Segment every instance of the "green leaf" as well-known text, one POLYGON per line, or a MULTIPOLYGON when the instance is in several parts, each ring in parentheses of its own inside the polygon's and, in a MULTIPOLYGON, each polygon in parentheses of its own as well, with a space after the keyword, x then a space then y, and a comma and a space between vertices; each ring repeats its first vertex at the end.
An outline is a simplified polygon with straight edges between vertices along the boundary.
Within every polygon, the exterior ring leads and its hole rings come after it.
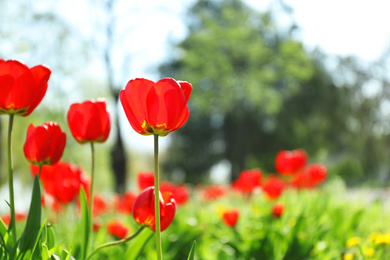
POLYGON ((49 258, 50 256, 49 251, 46 245, 42 245, 41 255, 41 259, 44 260, 50 259, 49 258))
POLYGON ((55 245, 55 239, 54 232, 52 226, 46 226, 46 244, 49 249, 52 249, 55 245))
POLYGON ((84 189, 82 188, 81 187, 80 194, 80 199, 81 219, 81 228, 82 236, 81 255, 81 259, 85 259, 87 255, 88 245, 89 243, 90 225, 88 210, 87 201, 84 189))
POLYGON ((41 240, 41 236, 42 232, 46 226, 46 220, 47 220, 46 218, 41 226, 41 227, 37 236, 36 235, 36 240, 34 244, 34 246, 32 250, 33 254, 32 253, 33 258, 30 260, 37 259, 41 254, 41 250, 42 244, 39 242, 43 241, 41 240))
POLYGON ((59 256, 58 258, 58 256, 53 254, 53 256, 52 254, 50 260, 61 260, 59 256))
POLYGON ((32 193, 30 207, 28 216, 25 228, 21 237, 19 247, 20 251, 20 255, 24 255, 28 250, 33 250, 35 243, 37 240, 40 232, 41 226, 41 195, 40 190, 39 179, 37 175, 34 178, 33 190, 32 193))
POLYGON ((139 234, 136 238, 129 243, 128 248, 129 248, 126 253, 126 256, 123 258, 129 260, 137 260, 142 251, 145 246, 148 242, 153 236, 154 232, 147 228, 145 228, 145 230, 139 234))
POLYGON ((71 256, 70 252, 66 251, 67 250, 62 250, 61 255, 61 259, 68 260, 74 260, 76 259, 72 256, 71 256))
POLYGON ((196 243, 195 239, 194 241, 191 248, 188 258, 188 260, 194 260, 195 258, 196 243))

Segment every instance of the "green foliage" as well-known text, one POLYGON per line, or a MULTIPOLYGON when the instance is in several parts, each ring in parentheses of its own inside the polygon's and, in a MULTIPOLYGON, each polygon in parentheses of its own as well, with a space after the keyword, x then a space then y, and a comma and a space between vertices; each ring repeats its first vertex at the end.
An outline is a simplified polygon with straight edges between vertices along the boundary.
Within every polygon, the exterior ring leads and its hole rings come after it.
POLYGON ((194 260, 195 258, 195 254, 196 256, 195 252, 196 248, 196 241, 194 241, 191 248, 188 258, 188 260, 194 260))
POLYGON ((80 190, 80 198, 81 218, 81 239, 82 237, 81 244, 81 252, 80 256, 82 260, 86 258, 89 246, 91 225, 90 220, 90 215, 88 211, 87 201, 84 189, 82 187, 80 190))
MULTIPOLYGON (((204 180, 212 166, 223 160, 228 160, 232 167, 232 180, 243 169, 260 168, 268 172, 274 172, 274 156, 280 150, 305 149, 311 158, 322 162, 326 161, 330 164, 343 161, 343 156, 357 158, 357 167, 362 168, 365 175, 358 179, 345 172, 343 177, 362 181, 371 178, 376 178, 379 172, 389 171, 390 165, 387 159, 390 155, 386 145, 388 134, 384 135, 386 127, 385 119, 379 117, 378 105, 381 101, 380 97, 369 97, 362 94, 365 86, 376 74, 368 70, 363 70, 355 59, 332 59, 338 64, 336 71, 332 72, 325 66, 328 56, 318 51, 308 53, 302 44, 292 37, 293 27, 283 33, 278 28, 271 12, 260 13, 246 5, 241 0, 218 1, 205 1, 199 0, 191 8, 188 15, 189 35, 175 47, 179 54, 160 68, 161 76, 169 76, 193 83, 193 91, 190 101, 190 117, 185 126, 172 135, 172 144, 162 168, 168 173, 179 171, 186 173, 186 181, 198 183, 204 180), (374 129, 382 129, 381 135, 374 129)), ((348 184, 357 183, 348 180, 348 184)))

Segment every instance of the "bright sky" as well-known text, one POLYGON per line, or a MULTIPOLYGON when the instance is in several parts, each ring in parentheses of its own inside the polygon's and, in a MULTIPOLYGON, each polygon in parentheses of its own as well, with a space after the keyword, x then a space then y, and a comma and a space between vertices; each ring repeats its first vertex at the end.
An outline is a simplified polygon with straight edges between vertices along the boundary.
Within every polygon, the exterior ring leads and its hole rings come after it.
MULTIPOLYGON (((365 60, 370 61, 377 59, 386 48, 390 48, 390 1, 384 0, 284 0, 294 9, 294 16, 295 20, 301 28, 301 33, 299 37, 305 45, 311 48, 319 46, 328 53, 342 55, 355 55, 365 60)), ((257 6, 262 9, 267 5, 264 1, 248 0, 253 6, 257 6)))

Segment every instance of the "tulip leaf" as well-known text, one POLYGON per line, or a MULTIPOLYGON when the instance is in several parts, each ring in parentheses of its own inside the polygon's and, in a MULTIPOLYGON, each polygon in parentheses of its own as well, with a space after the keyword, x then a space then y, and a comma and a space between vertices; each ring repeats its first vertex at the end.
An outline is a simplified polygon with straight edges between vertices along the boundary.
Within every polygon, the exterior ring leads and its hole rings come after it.
POLYGON ((81 187, 80 194, 80 199, 81 219, 81 228, 82 236, 81 255, 81 259, 85 259, 87 254, 88 246, 89 242, 90 226, 89 215, 88 210, 87 201, 84 189, 82 188, 81 187))
POLYGON ((49 256, 49 251, 46 245, 42 245, 41 258, 43 260, 44 260, 48 259, 50 255, 49 256))
POLYGON ((39 179, 37 175, 34 178, 34 182, 33 187, 29 212, 25 228, 20 239, 19 250, 20 248, 20 255, 24 255, 28 250, 33 250, 37 240, 40 234, 41 228, 41 195, 40 190, 39 179))
POLYGON ((50 260, 61 260, 60 257, 59 257, 56 255, 51 255, 51 256, 50 260))
POLYGON ((128 246, 129 250, 126 252, 126 256, 124 259, 130 260, 134 260, 139 259, 139 255, 140 255, 143 249, 148 242, 153 236, 154 232, 147 228, 145 228, 145 230, 139 234, 135 239, 130 242, 128 246))
POLYGON ((47 226, 46 229, 46 244, 48 248, 49 249, 53 248, 55 245, 55 239, 54 232, 52 226, 47 226))
POLYGON ((194 241, 191 248, 188 258, 188 260, 194 260, 195 258, 195 256, 196 242, 194 239, 194 241))
POLYGON ((65 250, 62 250, 61 255, 61 259, 68 260, 75 260, 75 258, 70 254, 71 253, 65 250))

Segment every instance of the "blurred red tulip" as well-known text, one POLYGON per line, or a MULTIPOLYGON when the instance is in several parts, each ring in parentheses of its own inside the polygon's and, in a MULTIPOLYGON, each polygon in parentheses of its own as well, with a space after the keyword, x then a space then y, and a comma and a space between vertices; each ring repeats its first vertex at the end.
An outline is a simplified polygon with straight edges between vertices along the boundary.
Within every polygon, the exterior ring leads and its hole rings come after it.
MULTIPOLYGON (((151 228, 155 233, 155 202, 154 187, 149 187, 142 191, 135 201, 133 205, 133 217, 136 222, 142 225, 151 228)), ((160 193, 160 202, 160 217, 161 231, 164 231, 171 223, 173 221, 176 210, 176 202, 172 196, 169 192, 160 193)))
POLYGON ((291 183, 293 187, 300 188, 312 188, 316 186, 325 181, 327 174, 327 168, 324 166, 320 164, 312 164, 308 166, 293 179, 291 183))
POLYGON ((252 193, 254 189, 260 187, 261 183, 262 176, 262 172, 258 169, 254 169, 252 170, 245 170, 240 173, 237 180, 232 183, 232 188, 241 192, 246 193, 252 193))
POLYGON ((267 197, 271 200, 273 200, 279 197, 282 193, 285 187, 285 185, 284 181, 281 180, 275 176, 271 174, 270 173, 267 177, 267 179, 264 183, 262 187, 263 191, 267 194, 267 197))
MULTIPOLYGON (((0 218, 6 226, 10 226, 9 225, 11 221, 11 217, 10 214, 7 214, 0 217, 0 218)), ((16 212, 15 215, 15 221, 18 222, 23 220, 27 218, 27 214, 23 213, 20 213, 16 212)))
POLYGON ((210 185, 202 189, 203 193, 203 198, 208 201, 214 200, 218 199, 222 197, 227 194, 227 189, 223 186, 216 184, 214 185, 210 185))
POLYGON ((134 202, 136 200, 137 196, 137 195, 131 192, 127 192, 123 195, 118 195, 116 198, 116 207, 118 210, 120 212, 124 214, 131 214, 134 202))
POLYGON ((129 229, 122 223, 118 220, 113 220, 107 224, 107 229, 110 234, 119 239, 122 239, 126 237, 128 233, 129 229))
POLYGON ((222 215, 223 222, 228 226, 231 227, 235 227, 237 223, 239 216, 239 210, 235 209, 228 209, 230 210, 225 210, 222 215))
POLYGON ((278 153, 275 160, 275 167, 277 172, 281 174, 288 175, 290 175, 296 173, 300 170, 303 169, 307 162, 308 158, 308 157, 305 151, 301 149, 295 149, 297 150, 287 151, 283 150, 278 153))
MULTIPOLYGON (((41 180, 43 184, 44 190, 56 200, 61 203, 68 203, 74 200, 79 193, 80 188, 82 179, 82 173, 81 169, 69 163, 63 162, 59 162, 59 163, 49 166, 46 165, 42 166, 41 176, 41 180)), ((38 174, 39 168, 38 166, 30 165, 33 175, 38 174)))
POLYGON ((274 204, 272 208, 272 216, 275 218, 280 218, 282 214, 284 211, 285 207, 283 203, 279 202, 278 202, 274 204))
POLYGON ((51 71, 47 66, 39 65, 29 68, 21 62, 16 60, 6 60, 0 59, 0 114, 13 114, 21 116, 27 116, 39 105, 47 91, 48 83, 51 73, 51 71))
POLYGON ((148 171, 150 172, 140 172, 137 176, 138 186, 140 191, 141 191, 147 188, 147 187, 154 186, 154 172, 152 171, 148 171))
POLYGON ((160 192, 164 193, 165 192, 171 192, 171 193, 177 204, 178 205, 182 205, 186 203, 189 197, 189 190, 188 186, 184 184, 178 185, 173 184, 168 182, 162 182, 160 185, 160 192))
POLYGON ((66 141, 66 135, 62 131, 60 127, 57 123, 53 122, 48 122, 36 127, 32 124, 28 126, 26 141, 23 148, 25 156, 30 163, 36 165, 51 165, 57 163, 60 159, 63 153, 65 147, 66 141))
POLYGON ((190 83, 181 81, 177 81, 171 78, 165 78, 160 80, 156 83, 146 79, 138 78, 129 81, 124 89, 120 93, 120 99, 129 122, 134 130, 140 134, 145 135, 154 135, 165 136, 169 133, 176 130, 187 122, 189 114, 187 103, 190 97, 192 87, 190 83))
POLYGON ((93 228, 92 226, 93 232, 98 232, 100 230, 101 224, 99 221, 94 221, 93 224, 93 228))
POLYGON ((327 176, 327 169, 324 165, 318 164, 311 164, 310 166, 309 164, 307 171, 308 171, 311 178, 312 183, 315 185, 317 185, 325 181, 325 180, 327 176))
POLYGON ((111 124, 110 121, 110 116, 107 110, 106 105, 106 101, 102 98, 95 101, 89 100, 82 103, 75 103, 71 105, 67 114, 67 119, 70 130, 75 139, 81 144, 89 142, 105 142, 109 136, 111 124))
POLYGON ((107 203, 101 195, 97 194, 93 196, 93 216, 99 216, 108 212, 109 207, 108 207, 107 203))

